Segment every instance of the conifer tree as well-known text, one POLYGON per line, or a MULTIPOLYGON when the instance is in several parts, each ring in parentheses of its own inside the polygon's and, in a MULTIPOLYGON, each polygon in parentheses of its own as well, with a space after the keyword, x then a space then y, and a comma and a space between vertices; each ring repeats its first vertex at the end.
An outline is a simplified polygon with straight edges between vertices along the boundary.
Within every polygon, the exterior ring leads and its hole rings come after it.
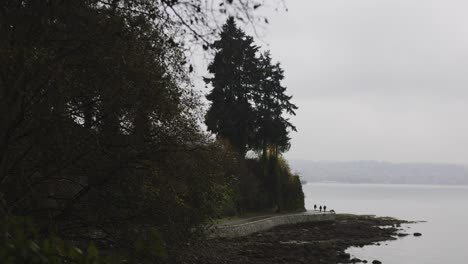
POLYGON ((255 125, 256 129, 255 136, 255 149, 262 151, 265 157, 269 148, 276 157, 279 152, 283 152, 289 149, 290 143, 289 130, 296 131, 295 127, 283 114, 295 115, 296 106, 289 101, 293 98, 285 94, 286 88, 280 83, 284 78, 284 72, 279 63, 273 64, 269 50, 260 56, 259 61, 259 66, 260 76, 259 85, 254 92, 255 110, 255 125))
POLYGON ((270 200, 277 210, 285 209, 284 189, 287 184, 289 175, 286 170, 281 168, 281 160, 279 153, 287 151, 290 146, 290 140, 289 133, 291 130, 296 131, 295 127, 283 114, 295 115, 296 106, 289 101, 293 98, 285 94, 286 88, 280 83, 284 78, 284 73, 279 63, 273 64, 269 51, 259 55, 258 64, 258 78, 259 85, 252 96, 255 103, 255 131, 254 144, 253 148, 258 151, 262 150, 262 156, 264 175, 264 183, 270 196, 270 200))
POLYGON ((215 42, 213 46, 216 51, 214 59, 207 69, 214 77, 205 79, 206 83, 211 83, 213 88, 206 98, 212 103, 206 115, 206 123, 208 130, 214 133, 220 138, 228 140, 239 152, 243 156, 247 151, 253 137, 254 126, 254 114, 251 97, 252 92, 258 85, 257 73, 258 63, 256 56, 258 48, 254 43, 253 38, 245 34, 242 30, 237 27, 234 18, 230 17, 223 27, 220 35, 220 39, 215 42))

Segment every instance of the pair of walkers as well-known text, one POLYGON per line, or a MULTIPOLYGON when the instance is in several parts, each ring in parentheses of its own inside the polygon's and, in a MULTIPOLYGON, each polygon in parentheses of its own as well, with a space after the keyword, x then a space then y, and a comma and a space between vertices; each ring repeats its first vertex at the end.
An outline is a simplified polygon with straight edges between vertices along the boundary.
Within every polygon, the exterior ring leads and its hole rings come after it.
MULTIPOLYGON (((322 208, 324 212, 326 212, 326 208, 328 207, 324 206, 322 207, 320 204, 319 209, 320 213, 322 210, 322 208)), ((314 205, 314 211, 318 210, 317 209, 317 205, 315 203, 314 205)))

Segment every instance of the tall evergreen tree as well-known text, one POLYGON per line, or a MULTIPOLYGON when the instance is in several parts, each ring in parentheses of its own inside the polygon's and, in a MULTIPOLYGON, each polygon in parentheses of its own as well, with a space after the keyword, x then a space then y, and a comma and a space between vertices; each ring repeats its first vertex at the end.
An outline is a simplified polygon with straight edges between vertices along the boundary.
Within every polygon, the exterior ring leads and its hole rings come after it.
POLYGON ((258 86, 257 71, 257 66, 258 60, 256 56, 258 48, 254 43, 253 38, 245 34, 242 30, 237 27, 234 18, 230 17, 223 27, 219 39, 213 45, 216 52, 213 62, 209 65, 208 70, 214 77, 205 79, 206 82, 212 84, 213 88, 206 98, 211 101, 211 105, 206 115, 206 123, 208 130, 214 133, 219 137, 227 140, 244 156, 253 137, 254 114, 251 99, 251 93, 258 86))
POLYGON ((206 97, 212 103, 207 113, 205 122, 209 130, 220 138, 227 139, 243 157, 247 150, 253 150, 262 151, 263 156, 260 168, 263 172, 260 177, 265 195, 264 205, 279 210, 291 208, 285 196, 297 197, 289 192, 296 192, 298 189, 287 187, 296 180, 285 166, 278 153, 289 150, 290 144, 289 132, 297 130, 285 115, 294 115, 297 108, 291 101, 292 97, 286 94, 286 87, 281 84, 284 78, 284 72, 279 63, 273 63, 269 52, 258 53, 259 48, 253 44, 253 39, 236 26, 234 19, 230 18, 222 28, 221 38, 212 45, 216 51, 214 59, 207 69, 214 76, 205 80, 214 87, 206 97))
POLYGON ((290 102, 292 97, 285 94, 286 88, 280 83, 284 78, 284 72, 279 63, 273 64, 270 54, 268 51, 260 55, 259 62, 259 68, 260 76, 259 85, 254 92, 253 99, 255 103, 255 125, 256 129, 255 133, 254 148, 262 151, 265 157, 269 148, 276 156, 280 152, 288 150, 290 146, 290 139, 289 134, 290 130, 296 131, 295 127, 283 114, 295 115, 296 106, 290 102))
POLYGON ((288 150, 290 146, 290 141, 289 132, 297 129, 283 114, 295 115, 296 106, 289 101, 293 98, 285 94, 286 88, 280 83, 284 78, 284 73, 279 63, 273 64, 269 51, 259 55, 258 64, 258 79, 259 85, 253 93, 253 100, 255 103, 255 128, 253 150, 262 151, 262 159, 264 176, 263 180, 272 204, 277 210, 281 210, 286 207, 284 193, 287 189, 289 178, 288 170, 282 169, 281 160, 279 153, 288 150))

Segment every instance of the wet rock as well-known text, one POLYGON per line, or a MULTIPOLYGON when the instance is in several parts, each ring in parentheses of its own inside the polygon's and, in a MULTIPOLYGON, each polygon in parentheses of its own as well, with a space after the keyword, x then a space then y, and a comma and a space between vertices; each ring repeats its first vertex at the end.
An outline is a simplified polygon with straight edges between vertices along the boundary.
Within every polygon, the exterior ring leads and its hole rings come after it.
POLYGON ((422 234, 418 232, 414 232, 416 233, 412 234, 416 237, 422 236, 422 234))
POLYGON ((338 258, 341 259, 346 259, 346 260, 350 259, 350 254, 348 253, 343 252, 339 252, 338 254, 338 258))
POLYGON ((372 264, 382 264, 382 262, 378 260, 374 260, 373 259, 372 264))
POLYGON ((257 233, 243 237, 228 239, 216 239, 204 240, 184 247, 173 254, 176 260, 170 263, 179 264, 209 264, 236 263, 255 264, 266 263, 273 264, 296 263, 352 263, 363 264, 361 263, 372 264, 372 259, 363 260, 359 262, 344 251, 350 247, 378 244, 384 245, 398 233, 406 233, 413 235, 414 231, 409 232, 399 231, 394 228, 387 228, 400 220, 392 220, 359 216, 338 215, 336 222, 312 222, 281 226, 262 232, 260 237, 257 233))
POLYGON ((352 263, 358 263, 363 262, 363 261, 357 258, 354 258, 349 261, 352 263))
POLYGON ((400 237, 404 237, 410 235, 406 233, 398 233, 397 236, 400 237))

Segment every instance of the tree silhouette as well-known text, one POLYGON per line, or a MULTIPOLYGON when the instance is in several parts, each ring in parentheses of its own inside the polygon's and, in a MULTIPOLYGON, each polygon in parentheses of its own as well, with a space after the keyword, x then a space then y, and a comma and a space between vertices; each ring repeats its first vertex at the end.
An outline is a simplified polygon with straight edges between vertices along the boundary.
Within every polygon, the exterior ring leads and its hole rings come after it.
POLYGON ((167 35, 165 29, 142 15, 121 11, 122 6, 94 5, 94 1, 24 1, 20 3, 11 0, 0 3, 0 25, 0 42, 0 226, 3 216, 9 214, 26 215, 37 221, 41 231, 54 230, 67 240, 87 239, 87 235, 99 230, 106 234, 105 240, 132 247, 137 232, 147 233, 149 226, 157 226, 162 234, 169 234, 164 242, 176 244, 187 235, 184 228, 198 224, 215 214, 223 192, 218 189, 226 187, 221 155, 209 157, 223 151, 210 141, 198 124, 199 101, 188 81, 184 53, 167 35))
MULTIPOLYGON (((63 238, 80 244, 91 241, 119 254, 138 257, 139 264, 145 258, 152 262, 163 253, 151 251, 147 257, 139 251, 139 244, 149 245, 154 238, 172 248, 183 243, 197 227, 228 210, 235 211, 234 175, 240 175, 239 156, 213 140, 198 124, 202 103, 190 84, 185 54, 182 34, 203 41, 205 47, 215 34, 211 29, 212 9, 204 7, 213 1, 147 0, 25 1, 5 0, 0 3, 0 147, 0 229, 5 216, 21 215, 30 217, 37 222, 41 234, 47 235, 52 230, 63 238)), ((227 139, 242 153, 254 146, 256 117, 256 110, 253 93, 260 85, 258 51, 251 38, 238 29, 232 17, 223 28, 220 40, 212 46, 218 52, 210 68, 214 89, 208 97, 214 103, 207 115, 207 124, 210 130, 227 139)), ((250 1, 222 1, 222 14, 228 12, 239 20, 238 13, 248 15, 259 6, 250 1)))
POLYGON ((245 155, 249 144, 253 138, 254 122, 255 113, 251 101, 251 95, 253 90, 258 86, 257 73, 257 60, 256 55, 258 48, 253 42, 253 38, 247 35, 237 27, 234 18, 230 17, 223 27, 220 35, 220 39, 215 42, 213 46, 216 51, 214 59, 210 64, 208 68, 213 77, 204 79, 207 83, 211 83, 213 88, 206 98, 212 103, 206 115, 206 123, 208 130, 227 140, 238 150, 241 155, 245 155))
POLYGON ((286 197, 294 197, 303 192, 295 185, 298 180, 292 175, 279 154, 288 150, 290 146, 289 131, 296 131, 295 127, 284 114, 294 115, 297 108, 291 101, 292 97, 286 94, 286 87, 281 84, 284 78, 284 72, 279 63, 273 64, 269 50, 259 54, 259 47, 254 45, 252 37, 247 36, 242 30, 237 27, 233 18, 229 18, 222 29, 220 39, 213 44, 216 52, 213 62, 208 67, 209 72, 213 74, 213 78, 206 78, 206 82, 212 84, 213 88, 207 97, 211 104, 205 119, 208 130, 215 134, 219 138, 228 140, 244 158, 247 150, 254 150, 262 153, 262 159, 259 163, 261 171, 258 175, 266 192, 268 204, 277 210, 295 207, 288 204, 292 199, 286 197))
POLYGON ((259 48, 253 42, 253 38, 247 35, 237 27, 233 18, 229 18, 223 28, 219 39, 213 45, 216 51, 214 59, 207 69, 213 74, 213 78, 206 78, 205 81, 212 84, 213 88, 206 98, 212 103, 206 115, 206 123, 208 130, 214 133, 219 137, 227 139, 243 156, 247 150, 252 149, 260 151, 266 156, 268 148, 276 155, 289 149, 290 145, 289 132, 297 130, 283 114, 295 115, 296 106, 290 102, 292 96, 285 95, 286 89, 281 83, 284 78, 284 72, 279 63, 273 64, 269 50, 257 56, 259 48))
POLYGON ((253 92, 253 99, 255 103, 255 125, 256 129, 255 136, 255 149, 262 150, 263 155, 266 156, 269 149, 276 156, 281 152, 287 151, 290 146, 289 130, 296 131, 296 127, 282 114, 286 114, 295 115, 296 106, 290 102, 292 97, 285 94, 286 88, 280 83, 284 78, 284 73, 279 63, 273 64, 269 50, 260 55, 259 62, 259 70, 260 74, 259 85, 253 92))

